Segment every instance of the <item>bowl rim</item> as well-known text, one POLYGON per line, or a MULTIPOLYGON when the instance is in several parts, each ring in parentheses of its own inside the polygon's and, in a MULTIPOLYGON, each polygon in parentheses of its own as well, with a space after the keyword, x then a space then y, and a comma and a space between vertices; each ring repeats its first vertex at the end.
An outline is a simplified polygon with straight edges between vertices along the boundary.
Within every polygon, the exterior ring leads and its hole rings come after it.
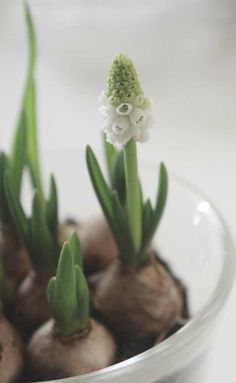
MULTIPOLYGON (((130 368, 138 367, 140 363, 144 363, 147 359, 157 358, 161 359, 168 354, 176 353, 179 349, 192 342, 209 326, 223 307, 231 290, 234 280, 236 268, 236 259, 232 236, 228 227, 221 215, 219 211, 202 190, 189 181, 173 172, 169 172, 172 179, 186 189, 193 193, 196 197, 201 198, 203 202, 206 202, 218 221, 222 230, 222 242, 224 245, 224 259, 220 276, 217 284, 209 300, 204 305, 182 328, 165 340, 142 353, 123 361, 97 371, 72 377, 48 381, 48 383, 71 383, 96 382, 96 379, 100 379, 109 377, 112 378, 111 374, 118 374, 130 368)), ((42 383, 45 381, 40 381, 38 383, 42 383)))

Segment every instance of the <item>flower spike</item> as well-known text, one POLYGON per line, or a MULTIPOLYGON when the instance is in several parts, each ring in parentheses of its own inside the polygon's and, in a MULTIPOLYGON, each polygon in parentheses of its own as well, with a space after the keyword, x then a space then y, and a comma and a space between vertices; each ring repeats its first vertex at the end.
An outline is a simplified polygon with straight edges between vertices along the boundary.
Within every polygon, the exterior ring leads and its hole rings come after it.
POLYGON ((107 141, 117 148, 122 148, 133 138, 135 141, 144 142, 148 140, 149 136, 148 130, 152 127, 153 122, 151 106, 152 106, 152 102, 150 98, 145 97, 139 83, 135 68, 130 58, 124 54, 118 54, 114 59, 111 66, 107 83, 101 99, 102 105, 99 110, 99 113, 101 121, 101 127, 105 134, 107 141))

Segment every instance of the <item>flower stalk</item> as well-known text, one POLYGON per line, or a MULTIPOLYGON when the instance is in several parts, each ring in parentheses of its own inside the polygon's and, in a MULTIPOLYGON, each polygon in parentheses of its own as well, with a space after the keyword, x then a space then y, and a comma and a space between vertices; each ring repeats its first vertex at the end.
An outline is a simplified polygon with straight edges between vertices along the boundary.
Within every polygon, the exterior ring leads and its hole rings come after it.
POLYGON ((124 156, 125 176, 127 196, 127 208, 129 225, 136 252, 139 250, 141 244, 142 234, 142 227, 141 204, 141 200, 139 182, 137 162, 137 156, 136 143, 132 138, 126 145, 124 149, 124 156))

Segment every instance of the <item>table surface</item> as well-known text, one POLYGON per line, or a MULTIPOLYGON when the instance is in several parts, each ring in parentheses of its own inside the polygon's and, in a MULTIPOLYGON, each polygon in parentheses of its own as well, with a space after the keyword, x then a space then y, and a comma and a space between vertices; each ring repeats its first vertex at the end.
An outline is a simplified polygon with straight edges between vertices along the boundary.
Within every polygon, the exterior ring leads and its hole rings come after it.
MULTIPOLYGON (((189 20, 196 22, 193 38, 194 48, 198 53, 188 68, 188 73, 183 69, 171 67, 172 73, 171 79, 166 79, 165 84, 161 83, 158 98, 158 123, 152 134, 152 140, 141 148, 142 154, 148 158, 155 158, 164 160, 170 168, 191 181, 203 190, 220 210, 226 221, 236 242, 236 89, 236 5, 234 1, 226 0, 220 4, 217 0, 197 1, 179 1, 179 6, 184 8, 189 20), (194 5, 194 15, 188 4, 194 5)), ((99 141, 88 127, 78 138, 79 115, 77 111, 77 94, 63 70, 53 68, 49 59, 40 61, 38 80, 40 84, 38 98, 41 130, 40 137, 43 150, 76 148, 75 140, 82 147, 89 141, 99 146, 99 141), (63 128, 68 121, 68 140, 64 142, 63 128), (45 101, 45 94, 49 95, 45 101)), ((0 97, 1 101, 0 114, 0 139, 1 147, 8 146, 11 129, 15 122, 23 80, 25 64, 25 50, 24 29, 19 2, 12 0, 0 0, 0 97)), ((211 354, 208 375, 204 383, 220 383, 224 381, 231 382, 236 376, 235 349, 236 339, 236 288, 235 286, 226 305, 211 354)), ((176 32, 183 41, 176 17, 171 21, 176 23, 176 32)), ((180 43, 183 67, 186 59, 180 43)), ((47 38, 40 30, 42 41, 47 38)), ((173 1, 168 1, 170 10, 173 1)), ((164 15, 168 21, 168 12, 164 15)), ((143 80, 146 74, 142 74, 143 80)))

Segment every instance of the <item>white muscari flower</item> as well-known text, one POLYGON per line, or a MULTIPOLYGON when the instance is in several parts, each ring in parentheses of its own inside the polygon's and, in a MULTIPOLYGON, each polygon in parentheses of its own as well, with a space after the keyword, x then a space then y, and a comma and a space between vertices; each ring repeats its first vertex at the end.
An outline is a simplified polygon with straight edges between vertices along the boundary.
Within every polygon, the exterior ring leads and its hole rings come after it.
POLYGON ((115 146, 115 147, 120 148, 124 147, 131 138, 139 142, 146 142, 149 138, 149 129, 153 126, 152 109, 152 103, 151 99, 144 96, 139 83, 135 69, 131 60, 126 55, 118 54, 113 61, 110 71, 106 89, 102 93, 100 98, 101 106, 99 109, 99 115, 101 122, 101 128, 106 135, 106 140, 115 146))
POLYGON ((109 102, 108 98, 103 105, 99 109, 99 115, 101 122, 101 128, 106 135, 107 141, 116 146, 114 147, 121 148, 126 145, 128 141, 132 138, 139 142, 146 142, 149 138, 149 130, 153 124, 151 100, 143 96, 136 96, 132 103, 122 103, 116 107, 111 105, 107 106, 109 102))

